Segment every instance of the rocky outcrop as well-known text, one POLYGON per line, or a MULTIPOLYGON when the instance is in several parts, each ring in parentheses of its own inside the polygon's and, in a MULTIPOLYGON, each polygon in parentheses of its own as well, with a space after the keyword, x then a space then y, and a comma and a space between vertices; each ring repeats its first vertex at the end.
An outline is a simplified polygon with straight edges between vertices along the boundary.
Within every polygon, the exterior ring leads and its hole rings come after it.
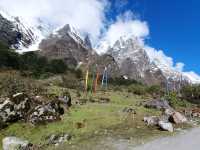
POLYGON ((64 104, 66 108, 71 106, 71 99, 70 95, 66 95, 55 100, 44 103, 45 101, 46 100, 41 100, 42 97, 37 96, 33 97, 29 97, 29 96, 23 93, 17 93, 10 98, 6 98, 6 99, 1 101, 0 104, 0 129, 3 128, 10 123, 11 123, 15 122, 19 120, 23 120, 31 123, 35 125, 38 124, 44 124, 50 122, 56 121, 61 119, 60 116, 64 114, 64 110, 62 106, 60 105, 64 104))
POLYGON ((2 142, 3 146, 3 150, 30 150, 32 146, 32 144, 25 140, 19 139, 21 138, 13 137, 8 137, 4 138, 2 142))
POLYGON ((169 102, 165 100, 155 99, 156 100, 151 100, 144 103, 144 107, 149 108, 158 109, 159 110, 172 109, 170 105, 169 106, 169 102))

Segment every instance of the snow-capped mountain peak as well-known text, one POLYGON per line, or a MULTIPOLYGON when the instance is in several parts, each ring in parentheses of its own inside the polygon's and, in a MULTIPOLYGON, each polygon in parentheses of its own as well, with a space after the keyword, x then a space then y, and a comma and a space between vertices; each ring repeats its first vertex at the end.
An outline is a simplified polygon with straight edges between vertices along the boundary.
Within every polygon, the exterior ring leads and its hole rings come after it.
POLYGON ((173 85, 176 81, 178 84, 183 83, 191 83, 199 81, 196 78, 195 80, 191 77, 187 76, 183 73, 178 71, 171 65, 171 66, 160 57, 151 56, 151 53, 150 53, 148 48, 146 48, 142 40, 136 37, 132 36, 131 37, 121 36, 114 44, 110 44, 107 40, 103 40, 99 46, 98 45, 97 51, 105 51, 113 56, 123 71, 123 74, 130 77, 131 78, 137 79, 136 76, 142 78, 146 81, 147 76, 147 72, 148 72, 148 76, 153 76, 159 72, 160 76, 164 77, 161 82, 171 82, 173 85), (132 74, 131 71, 132 68, 136 68, 132 71, 132 74), (125 67, 128 66, 128 68, 124 70, 125 67), (150 72, 151 75, 149 75, 150 72))

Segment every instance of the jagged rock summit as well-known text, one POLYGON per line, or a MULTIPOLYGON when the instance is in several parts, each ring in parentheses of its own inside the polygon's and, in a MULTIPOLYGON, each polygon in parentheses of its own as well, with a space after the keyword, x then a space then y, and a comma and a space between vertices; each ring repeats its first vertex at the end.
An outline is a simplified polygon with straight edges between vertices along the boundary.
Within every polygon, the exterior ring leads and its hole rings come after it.
POLYGON ((168 84, 169 89, 177 89, 184 85, 189 83, 190 79, 182 73, 174 70, 166 65, 159 62, 159 60, 153 59, 149 56, 148 51, 146 50, 144 45, 142 41, 138 38, 134 36, 130 37, 123 36, 118 39, 118 40, 113 43, 115 44, 109 44, 108 42, 104 41, 99 45, 97 49, 102 51, 102 50, 114 57, 115 60, 118 64, 122 75, 126 76, 131 79, 139 80, 147 84, 153 85, 154 84, 161 84, 166 86, 168 84))

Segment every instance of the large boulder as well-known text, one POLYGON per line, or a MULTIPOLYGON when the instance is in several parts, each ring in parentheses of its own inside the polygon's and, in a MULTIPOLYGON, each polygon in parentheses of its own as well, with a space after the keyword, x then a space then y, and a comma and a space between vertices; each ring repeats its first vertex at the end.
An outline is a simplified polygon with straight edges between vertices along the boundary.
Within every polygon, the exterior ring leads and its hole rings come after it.
POLYGON ((160 118, 156 116, 153 116, 149 117, 144 117, 144 119, 143 119, 146 124, 147 122, 148 127, 150 125, 151 126, 158 125, 158 123, 160 120, 160 118))
POLYGON ((170 117, 169 120, 174 123, 177 124, 186 123, 187 122, 187 118, 185 116, 178 112, 174 112, 170 117))
POLYGON ((25 140, 19 139, 21 138, 13 137, 7 137, 3 139, 2 142, 3 146, 3 150, 29 150, 30 148, 31 146, 32 148, 32 144, 25 140))
POLYGON ((161 129, 166 131, 173 132, 174 131, 172 123, 163 121, 159 121, 158 124, 161 129))
POLYGON ((60 116, 64 114, 64 109, 60 106, 60 102, 58 101, 52 101, 48 103, 43 105, 40 105, 34 108, 31 112, 29 116, 28 121, 33 124, 44 124, 50 122, 56 121, 61 119, 60 116))
POLYGON ((156 100, 151 100, 147 102, 144 103, 144 106, 147 108, 152 108, 160 110, 167 109, 171 109, 171 106, 170 106, 168 101, 164 100, 154 99, 156 100))

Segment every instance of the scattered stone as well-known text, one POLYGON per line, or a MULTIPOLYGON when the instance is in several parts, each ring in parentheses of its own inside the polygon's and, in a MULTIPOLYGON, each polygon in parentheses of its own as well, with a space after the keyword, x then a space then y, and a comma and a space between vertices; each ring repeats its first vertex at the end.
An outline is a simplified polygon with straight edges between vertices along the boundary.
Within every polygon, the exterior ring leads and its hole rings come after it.
POLYGON ((159 121, 158 124, 161 129, 166 131, 173 132, 174 128, 173 130, 173 125, 171 123, 162 121, 159 121))
POLYGON ((185 116, 178 112, 174 112, 170 117, 169 119, 171 123, 172 122, 176 124, 186 123, 187 122, 187 118, 185 116))
POLYGON ((72 137, 71 135, 64 133, 60 133, 62 134, 52 134, 48 139, 48 144, 52 144, 57 145, 64 143, 70 140, 72 137))
POLYGON ((19 139, 21 138, 13 137, 7 137, 2 140, 3 146, 3 150, 29 150, 32 146, 32 144, 25 140, 19 139))
POLYGON ((144 117, 144 122, 146 122, 148 126, 151 125, 149 126, 158 125, 159 119, 160 121, 159 117, 155 116, 150 116, 152 117, 144 117))
POLYGON ((152 100, 144 103, 144 107, 148 108, 152 108, 160 110, 167 109, 171 109, 170 105, 169 105, 168 101, 164 100, 160 100, 154 99, 156 100, 152 100))
POLYGON ((85 105, 87 103, 88 99, 78 99, 75 103, 78 105, 85 105))
POLYGON ((124 113, 129 113, 136 114, 136 110, 133 108, 129 107, 125 107, 123 110, 124 113))
POLYGON ((108 98, 107 98, 102 97, 98 99, 98 102, 101 103, 109 103, 111 100, 108 98))

